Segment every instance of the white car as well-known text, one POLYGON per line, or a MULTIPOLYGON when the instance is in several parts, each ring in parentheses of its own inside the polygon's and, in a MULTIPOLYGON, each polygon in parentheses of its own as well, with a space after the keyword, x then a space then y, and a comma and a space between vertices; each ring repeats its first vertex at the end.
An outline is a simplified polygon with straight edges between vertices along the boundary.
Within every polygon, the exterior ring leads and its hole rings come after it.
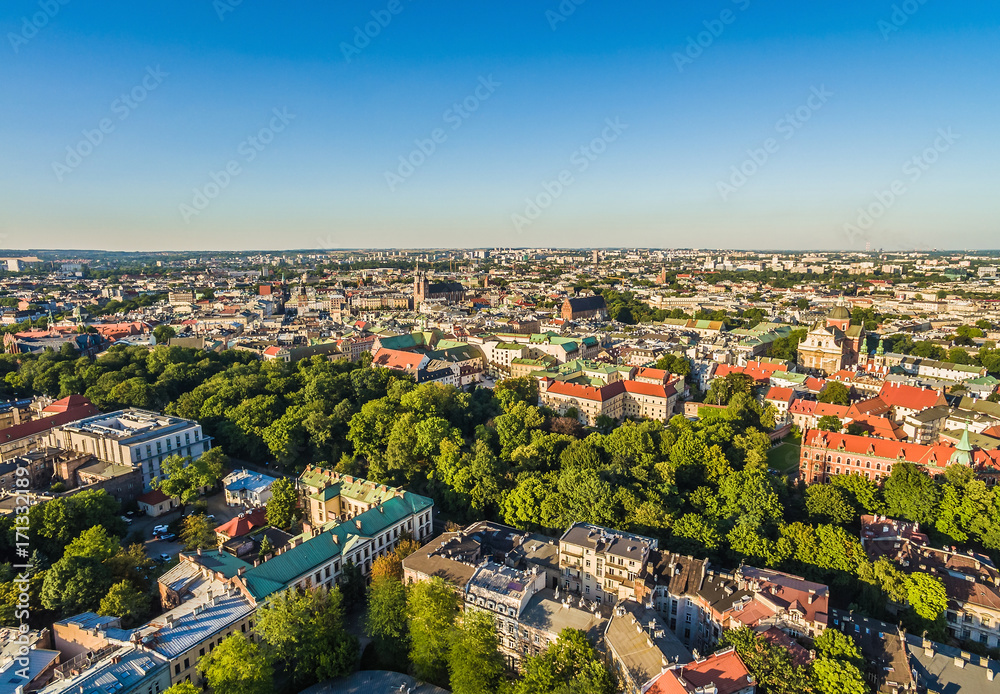
POLYGON ((121 520, 127 524, 125 525, 131 525, 133 521, 132 519, 126 516, 120 516, 121 520))
POLYGON ((167 525, 158 525, 154 527, 152 531, 154 535, 165 533, 169 530, 167 525))

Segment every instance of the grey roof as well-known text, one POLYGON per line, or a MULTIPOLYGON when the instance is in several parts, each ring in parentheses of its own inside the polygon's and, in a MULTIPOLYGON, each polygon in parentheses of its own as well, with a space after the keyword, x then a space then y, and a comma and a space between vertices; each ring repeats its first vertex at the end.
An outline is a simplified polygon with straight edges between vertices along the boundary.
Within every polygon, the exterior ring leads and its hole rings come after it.
POLYGON ((138 684, 167 666, 166 661, 154 653, 138 650, 134 645, 127 645, 111 654, 78 676, 52 683, 42 691, 46 694, 54 694, 58 692, 71 692, 75 694, 103 694, 120 691, 134 691, 138 684), (114 662, 112 656, 119 661, 114 662))
POLYGON ((638 561, 643 560, 648 552, 657 548, 657 540, 641 536, 586 523, 576 523, 565 532, 560 541, 627 558, 638 561))
POLYGON ((605 632, 605 642, 636 684, 640 687, 661 673, 669 664, 677 662, 684 663, 692 661, 692 654, 674 634, 663 623, 656 612, 633 601, 624 601, 618 604, 605 632))
POLYGON ((923 638, 909 633, 906 637, 906 643, 911 663, 920 684, 932 692, 947 692, 947 694, 978 694, 986 692, 1000 692, 1000 662, 965 652, 955 648, 928 641, 930 648, 925 647, 923 638), (997 675, 994 680, 988 679, 988 671, 997 675))
POLYGON ((27 678, 17 674, 25 668, 19 659, 13 659, 0 669, 0 694, 13 694, 18 691, 18 687, 24 687, 57 659, 60 655, 59 651, 46 649, 38 649, 32 648, 28 653, 27 678))
POLYGON ((155 631, 144 635, 143 642, 150 648, 171 660, 203 642, 253 612, 255 608, 242 594, 223 594, 196 610, 184 614, 175 619, 172 624, 157 620, 150 625, 160 626, 155 631))
POLYGON ((580 596, 561 595, 561 600, 556 600, 554 590, 546 589, 539 592, 531 598, 518 621, 528 627, 547 632, 554 638, 565 628, 575 629, 585 632, 592 643, 597 643, 612 612, 612 607, 590 603, 586 604, 589 609, 580 608, 580 596))

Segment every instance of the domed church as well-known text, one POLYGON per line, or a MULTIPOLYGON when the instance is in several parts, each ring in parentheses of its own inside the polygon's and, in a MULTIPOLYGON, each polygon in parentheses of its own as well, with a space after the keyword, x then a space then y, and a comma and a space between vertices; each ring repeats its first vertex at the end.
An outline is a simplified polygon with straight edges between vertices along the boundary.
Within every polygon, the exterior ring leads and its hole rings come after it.
POLYGON ((810 330, 798 347, 798 363, 803 369, 828 375, 858 364, 866 335, 863 325, 852 325, 850 313, 846 307, 839 305, 830 311, 825 320, 817 322, 810 330))

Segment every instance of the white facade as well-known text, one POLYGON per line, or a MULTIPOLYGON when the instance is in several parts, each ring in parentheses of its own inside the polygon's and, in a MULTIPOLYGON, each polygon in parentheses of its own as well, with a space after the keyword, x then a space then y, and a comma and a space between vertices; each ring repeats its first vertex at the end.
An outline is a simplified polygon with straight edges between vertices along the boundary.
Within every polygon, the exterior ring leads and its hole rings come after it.
POLYGON ((53 429, 47 436, 47 446, 91 454, 102 461, 141 468, 144 488, 149 491, 153 479, 162 476, 161 465, 168 456, 175 455, 196 459, 211 448, 211 437, 205 437, 199 422, 137 409, 128 409, 87 418, 53 429))

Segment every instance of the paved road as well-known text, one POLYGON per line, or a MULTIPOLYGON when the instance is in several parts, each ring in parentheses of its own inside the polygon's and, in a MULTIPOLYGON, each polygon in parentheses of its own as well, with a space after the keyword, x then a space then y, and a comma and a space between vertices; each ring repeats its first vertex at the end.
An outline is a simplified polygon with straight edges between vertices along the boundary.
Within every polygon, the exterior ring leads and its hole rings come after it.
MULTIPOLYGON (((129 529, 130 534, 141 537, 144 544, 147 556, 156 559, 162 554, 166 554, 173 558, 183 549, 182 543, 178 541, 167 542, 152 539, 152 529, 157 525, 168 525, 181 517, 182 509, 177 509, 166 514, 156 517, 136 515, 129 529)), ((208 513, 214 515, 216 525, 220 525, 237 516, 244 509, 237 507, 230 507, 225 504, 225 494, 220 491, 205 498, 208 505, 208 513)))

